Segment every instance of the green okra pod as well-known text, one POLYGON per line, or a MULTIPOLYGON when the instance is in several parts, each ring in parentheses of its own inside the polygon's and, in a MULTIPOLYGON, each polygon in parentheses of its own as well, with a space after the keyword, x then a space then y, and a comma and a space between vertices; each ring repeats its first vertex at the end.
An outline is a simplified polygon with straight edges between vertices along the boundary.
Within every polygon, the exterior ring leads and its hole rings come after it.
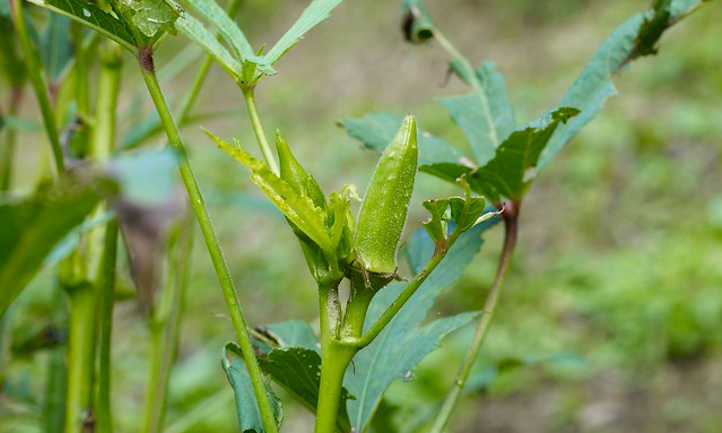
POLYGON ((399 242, 405 223, 410 199, 412 194, 417 167, 418 154, 416 121, 410 114, 404 120, 396 136, 386 148, 379 160, 367 190, 359 213, 354 240, 354 248, 363 272, 368 273, 388 275, 394 274, 397 269, 396 255, 399 242))

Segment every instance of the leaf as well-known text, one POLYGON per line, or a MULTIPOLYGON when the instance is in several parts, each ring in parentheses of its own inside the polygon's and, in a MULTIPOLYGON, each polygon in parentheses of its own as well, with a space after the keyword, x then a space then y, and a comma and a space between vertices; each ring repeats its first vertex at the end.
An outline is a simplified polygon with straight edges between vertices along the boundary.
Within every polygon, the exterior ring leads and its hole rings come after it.
MULTIPOLYGON (((366 147, 381 153, 393 139, 402 122, 403 118, 392 114, 380 113, 372 113, 360 118, 347 118, 343 120, 343 125, 349 135, 358 140, 366 147)), ((454 147, 444 140, 436 137, 427 132, 417 128, 417 137, 419 148, 419 164, 424 165, 440 162, 448 162, 457 163, 461 160, 462 156, 454 147)))
POLYGON ((257 59, 253 49, 247 39, 234 20, 229 17, 225 10, 218 5, 214 0, 187 0, 191 7, 206 18, 209 22, 215 26, 226 41, 234 48, 241 63, 246 60, 252 60, 257 59))
POLYGON ((71 20, 64 16, 57 14, 50 14, 49 22, 42 36, 41 51, 43 62, 50 80, 54 82, 58 81, 71 62, 74 52, 71 38, 69 32, 71 20))
POLYGON ((7 308, 43 265, 45 259, 55 246, 60 241, 85 219, 103 197, 115 191, 115 184, 104 178, 93 177, 88 179, 76 178, 63 178, 58 185, 42 187, 32 196, 19 200, 0 203, 0 288, 0 316, 4 315, 7 308))
POLYGON ((502 212, 490 205, 487 206, 486 200, 482 197, 473 197, 469 196, 465 198, 459 197, 452 197, 444 199, 435 199, 424 201, 423 206, 429 211, 431 218, 423 223, 424 228, 434 242, 438 242, 446 240, 449 232, 449 223, 453 223, 453 230, 461 230, 462 233, 477 225, 493 218, 497 218, 502 212))
POLYGON ((163 32, 173 29, 173 24, 179 15, 179 12, 165 0, 115 0, 113 6, 124 16, 127 21, 149 39, 154 40, 163 32))
POLYGON ((261 59, 261 63, 269 66, 274 64, 289 50, 309 31, 321 22, 329 17, 331 11, 340 4, 342 0, 314 0, 306 8, 291 27, 278 41, 261 59))
POLYGON ((557 126, 578 113, 575 108, 563 107, 541 117, 535 121, 511 134, 496 151, 496 156, 484 166, 477 169, 473 169, 459 164, 433 164, 427 167, 422 166, 420 170, 433 174, 443 179, 453 182, 462 175, 466 175, 466 179, 473 190, 495 203, 503 197, 511 199, 517 199, 522 197, 536 173, 536 167, 540 153, 544 149, 557 126))
POLYGON ((612 74, 622 72, 624 66, 639 56, 649 54, 664 31, 681 17, 690 12, 703 3, 703 0, 673 0, 665 8, 661 1, 654 4, 663 8, 658 11, 654 10, 637 14, 616 28, 601 46, 562 99, 560 106, 574 107, 580 110, 580 114, 566 124, 559 127, 552 137, 538 164, 539 169, 543 168, 565 144, 573 138, 601 109, 605 101, 610 97, 616 95, 617 91, 612 80, 612 74), (668 12, 669 16, 664 30, 660 31, 660 22, 654 23, 668 12))
POLYGON ((125 23, 91 3, 81 0, 27 0, 32 3, 51 10, 66 16, 96 31, 113 40, 132 52, 136 46, 136 42, 132 35, 132 33, 125 23))
MULTIPOLYGON (((259 359, 260 368, 277 383, 299 400, 302 404, 315 413, 319 396, 321 364, 318 341, 312 330, 304 321, 288 321, 270 325, 265 330, 265 335, 272 338, 278 346, 266 351, 259 359)), ((342 391, 338 415, 338 423, 342 431, 346 431, 350 425, 345 402, 352 397, 344 387, 342 391)))
MULTIPOLYGON (((442 291, 455 283, 462 275, 466 267, 470 263, 482 244, 481 233, 494 223, 490 221, 475 227, 462 235, 436 269, 372 343, 357 354, 353 360, 355 368, 347 369, 344 384, 357 399, 347 402, 352 426, 358 432, 365 431, 385 391, 392 382, 409 371, 428 354, 434 350, 444 336, 470 322, 478 313, 472 312, 437 320, 422 326, 435 299, 442 291)), ((406 249, 410 266, 413 272, 418 272, 433 254, 435 244, 422 229, 412 234, 406 249)), ((365 323, 367 329, 395 299, 405 286, 401 283, 393 283, 377 293, 370 306, 365 323)))
MULTIPOLYGON (((235 343, 227 343, 224 349, 224 355, 222 361, 222 366, 235 395, 236 409, 240 428, 243 433, 264 433, 263 423, 261 414, 257 404, 252 383, 248 372, 245 363, 242 358, 235 358, 231 359, 231 353, 240 353, 240 350, 235 343)), ((283 416, 283 409, 280 401, 266 383, 266 388, 271 405, 273 410, 276 423, 280 426, 283 416)))
POLYGON ((175 28, 199 45, 209 54, 230 74, 237 77, 242 74, 242 66, 228 51, 218 40, 215 35, 206 29, 202 23, 188 13, 184 13, 177 18, 175 22, 175 28))
POLYGON ((276 207, 294 224, 323 250, 329 252, 333 252, 335 246, 331 244, 331 240, 325 226, 325 214, 322 209, 318 208, 309 197, 303 196, 297 192, 286 182, 272 172, 266 163, 255 158, 243 150, 237 143, 235 147, 215 136, 210 131, 204 130, 219 146, 223 150, 247 167, 252 173, 252 181, 257 184, 276 207))
POLYGON ((495 64, 491 62, 486 62, 475 72, 480 88, 467 95, 442 98, 438 100, 446 107, 455 123, 460 127, 467 139, 475 156, 478 165, 483 165, 494 157, 496 148, 507 138, 515 128, 515 124, 513 112, 506 88, 506 81, 503 75, 495 70, 495 64))

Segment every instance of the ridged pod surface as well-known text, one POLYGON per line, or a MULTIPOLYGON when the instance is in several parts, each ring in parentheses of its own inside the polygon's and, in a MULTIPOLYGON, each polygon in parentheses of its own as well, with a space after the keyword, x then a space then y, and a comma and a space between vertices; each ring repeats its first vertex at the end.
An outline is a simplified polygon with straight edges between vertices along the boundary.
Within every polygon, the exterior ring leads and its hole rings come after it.
POLYGON ((393 274, 397 268, 396 257, 399 241, 404 228, 410 199, 412 194, 417 167, 418 156, 417 133, 415 118, 409 114, 404 120, 400 129, 391 143, 387 146, 379 160, 365 195, 359 214, 354 239, 354 247, 359 261, 365 272, 380 274, 393 274))

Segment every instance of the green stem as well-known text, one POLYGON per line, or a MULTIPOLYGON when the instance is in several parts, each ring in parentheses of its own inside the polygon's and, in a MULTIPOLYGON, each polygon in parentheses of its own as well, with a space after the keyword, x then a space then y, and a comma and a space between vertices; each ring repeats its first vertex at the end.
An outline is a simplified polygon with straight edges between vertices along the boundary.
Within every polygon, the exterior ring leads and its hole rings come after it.
POLYGON ((90 420, 94 349, 96 306, 95 294, 92 287, 88 284, 81 284, 76 287, 69 288, 70 300, 70 322, 68 356, 68 383, 66 404, 65 433, 84 433, 86 425, 90 420))
MULTIPOLYGON (((273 415, 273 411, 263 382, 263 378, 254 353, 246 323, 227 264, 215 233, 200 190, 188 158, 176 124, 168 107, 152 67, 152 52, 147 54, 150 58, 150 63, 139 53, 140 65, 146 85, 163 124, 170 144, 179 154, 179 171, 188 193, 191 204, 199 224, 223 293, 237 336, 240 347, 249 372, 265 428, 268 433, 277 433, 278 429, 273 415)), ((145 50, 150 50, 150 48, 141 48, 141 52, 145 50)))
POLYGON ((463 360, 454 382, 446 397, 429 433, 442 433, 449 420, 461 392, 467 380, 472 367, 489 328, 501 291, 503 279, 511 260, 518 236, 518 223, 519 201, 504 203, 504 211, 503 215, 505 226, 505 234, 503 247, 494 282, 487 296, 480 320, 469 348, 463 360))
MULTIPOLYGON (((48 361, 48 369, 45 394, 44 417, 46 433, 63 433, 64 424, 67 381, 67 369, 65 355, 66 349, 65 344, 59 347, 51 349, 48 361)), ((53 322, 58 323, 67 323, 67 317, 66 306, 64 302, 64 293, 56 287, 53 302, 53 322)))
MULTIPOLYGON (((83 27, 80 23, 72 22, 70 31, 72 38, 75 51, 74 74, 75 72, 75 98, 78 115, 86 127, 91 124, 90 107, 89 84, 88 76, 89 74, 89 53, 84 44, 83 27)), ((103 87, 99 87, 99 91, 103 91, 103 87)))
POLYGON ((256 137, 260 148, 263 155, 272 172, 279 176, 280 173, 279 168, 268 141, 258 113, 255 98, 255 90, 253 86, 249 86, 247 87, 243 87, 242 90, 248 111, 248 114, 256 137))
POLYGON ((37 98, 41 111, 45 129, 49 139, 54 159, 57 172, 59 175, 65 173, 65 166, 63 153, 60 142, 57 127, 49 99, 47 88, 38 56, 31 42, 24 17, 22 0, 9 0, 9 4, 12 11, 13 20, 20 45, 25 58, 26 70, 37 98))
MULTIPOLYGON (((12 180, 13 163, 17 133, 15 128, 8 128, 5 138, 3 151, 0 161, 0 191, 9 191, 12 180)), ((8 116, 16 116, 19 110, 23 95, 23 86, 12 87, 8 112, 8 116)))

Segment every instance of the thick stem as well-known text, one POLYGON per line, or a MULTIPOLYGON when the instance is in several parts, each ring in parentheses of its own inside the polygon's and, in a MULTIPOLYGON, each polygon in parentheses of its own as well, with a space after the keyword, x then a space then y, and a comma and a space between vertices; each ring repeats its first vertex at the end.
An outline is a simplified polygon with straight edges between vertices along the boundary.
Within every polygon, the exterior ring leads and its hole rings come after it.
MULTIPOLYGON (((0 159, 0 191, 9 191, 12 181, 13 163, 15 152, 15 147, 17 134, 15 128, 8 128, 5 137, 4 145, 0 159)), ((22 86, 12 88, 11 93, 8 112, 8 116, 16 116, 19 110, 24 92, 22 86)))
POLYGON ((45 81, 37 54, 31 42, 23 13, 23 4, 22 0, 9 0, 9 4, 11 9, 15 28, 25 59, 26 71, 30 80, 38 101, 40 107, 45 129, 49 139, 54 159, 57 172, 59 175, 65 173, 65 166, 63 152, 61 146, 57 127, 51 106, 45 81))
POLYGON ((70 322, 68 356, 68 383, 66 403, 65 433, 84 433, 86 425, 93 422, 91 407, 92 381, 93 376, 96 305, 95 295, 92 287, 88 284, 83 284, 69 289, 70 295, 70 322))
POLYGON ((242 88, 242 89, 250 120, 261 151, 266 161, 273 173, 277 175, 280 173, 278 164, 272 152, 269 144, 261 121, 258 113, 254 95, 255 89, 251 86, 242 88))
POLYGON ((504 276, 509 266, 517 240, 518 230, 519 201, 503 203, 503 215, 505 226, 505 234, 503 247, 495 279, 487 297, 477 329, 452 386, 446 397, 429 433, 442 433, 450 418, 459 396, 467 380, 472 367, 489 328, 500 294, 504 276))
POLYGON ((247 366, 266 431, 270 433, 274 433, 278 431, 269 399, 267 395, 262 375, 255 356, 244 316, 242 312, 228 267, 214 230, 203 198, 193 172, 177 127, 168 107, 152 67, 152 52, 148 52, 149 48, 142 48, 139 57, 141 70, 148 90, 160 117, 170 144, 179 154, 179 171, 188 193, 191 204, 199 224, 224 296, 237 336, 238 342, 247 366), (151 56, 149 60, 143 56, 151 56))

